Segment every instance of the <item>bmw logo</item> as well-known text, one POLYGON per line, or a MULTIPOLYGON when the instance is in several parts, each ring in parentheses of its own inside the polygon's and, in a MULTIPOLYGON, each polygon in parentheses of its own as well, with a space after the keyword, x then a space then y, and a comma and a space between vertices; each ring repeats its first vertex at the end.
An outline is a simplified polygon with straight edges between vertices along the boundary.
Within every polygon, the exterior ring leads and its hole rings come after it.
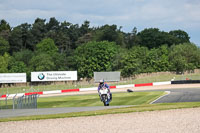
POLYGON ((46 76, 42 73, 41 72, 38 76, 38 79, 43 80, 45 77, 46 76))

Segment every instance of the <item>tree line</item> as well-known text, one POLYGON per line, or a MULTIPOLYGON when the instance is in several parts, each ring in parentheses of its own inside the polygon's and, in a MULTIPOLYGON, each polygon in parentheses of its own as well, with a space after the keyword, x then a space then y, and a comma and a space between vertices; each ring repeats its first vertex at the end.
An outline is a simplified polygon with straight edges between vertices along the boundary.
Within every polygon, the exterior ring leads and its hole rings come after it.
POLYGON ((161 31, 157 28, 147 28, 139 32, 135 26, 130 34, 121 30, 122 27, 117 27, 117 25, 105 25, 97 27, 90 27, 90 21, 84 21, 82 25, 74 24, 66 21, 60 22, 53 17, 46 21, 46 19, 36 18, 33 24, 24 23, 12 28, 6 20, 0 20, 0 73, 15 73, 26 72, 28 76, 28 80, 30 81, 30 72, 37 71, 60 71, 77 70, 79 78, 93 78, 93 71, 121 71, 122 76, 127 77, 142 73, 147 73, 165 71, 183 72, 187 70, 193 70, 200 67, 200 48, 190 42, 190 38, 187 32, 180 30, 175 30, 167 32, 161 31))

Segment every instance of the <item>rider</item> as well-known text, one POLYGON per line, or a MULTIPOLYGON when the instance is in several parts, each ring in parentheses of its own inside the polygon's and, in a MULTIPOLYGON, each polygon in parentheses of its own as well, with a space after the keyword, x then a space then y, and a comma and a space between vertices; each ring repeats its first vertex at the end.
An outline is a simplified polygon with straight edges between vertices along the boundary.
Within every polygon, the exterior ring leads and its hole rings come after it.
POLYGON ((103 87, 109 88, 108 89, 108 91, 110 95, 110 100, 112 100, 112 93, 110 91, 110 87, 105 83, 103 79, 101 80, 100 80, 98 88, 98 92, 100 96, 99 90, 103 87))

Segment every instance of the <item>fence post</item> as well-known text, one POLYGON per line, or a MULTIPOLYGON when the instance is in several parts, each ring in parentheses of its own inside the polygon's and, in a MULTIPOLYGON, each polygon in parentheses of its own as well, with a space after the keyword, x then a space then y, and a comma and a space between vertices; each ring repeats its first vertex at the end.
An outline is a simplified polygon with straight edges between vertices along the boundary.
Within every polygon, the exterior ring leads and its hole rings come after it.
POLYGON ((13 98, 13 111, 15 108, 15 97, 18 95, 16 94, 13 98))
MULTIPOLYGON (((0 109, 2 109, 1 102, 1 98, 0 101, 0 109)), ((0 93, 0 99, 2 95, 0 93)))
POLYGON ((10 94, 6 95, 5 102, 6 106, 6 110, 8 108, 7 105, 7 99, 9 95, 10 94))

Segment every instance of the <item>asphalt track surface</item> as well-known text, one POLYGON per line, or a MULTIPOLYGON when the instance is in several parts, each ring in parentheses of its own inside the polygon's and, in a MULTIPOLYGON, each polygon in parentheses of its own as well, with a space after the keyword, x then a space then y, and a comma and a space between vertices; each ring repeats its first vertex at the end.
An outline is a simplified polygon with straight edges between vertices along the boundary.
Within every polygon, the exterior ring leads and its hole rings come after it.
MULTIPOLYGON (((170 91, 170 94, 167 95, 159 99, 152 103, 156 104, 154 103, 169 103, 184 102, 200 102, 200 88, 186 88, 184 89, 166 89, 163 91, 170 91)), ((160 90, 155 90, 158 91, 160 90)))
POLYGON ((109 109, 125 107, 130 107, 128 106, 98 106, 94 107, 74 107, 58 108, 47 108, 31 109, 16 109, 14 110, 10 109, 0 110, 0 118, 14 117, 23 116, 40 115, 56 114, 65 113, 77 112, 90 111, 102 110, 109 109))
MULTIPOLYGON (((75 107, 57 108, 49 108, 31 109, 21 109, 11 110, 13 109, 5 110, 0 110, 0 118, 13 117, 21 116, 40 115, 56 114, 63 113, 79 112, 88 111, 102 110, 116 108, 127 107, 129 106, 111 106, 107 107, 101 106, 97 106, 99 107, 75 107)), ((200 102, 200 88, 186 88, 182 89, 173 89, 155 90, 147 90, 150 91, 170 91, 170 93, 169 94, 162 97, 153 102, 153 104, 160 103, 166 103, 185 102, 200 102)))

